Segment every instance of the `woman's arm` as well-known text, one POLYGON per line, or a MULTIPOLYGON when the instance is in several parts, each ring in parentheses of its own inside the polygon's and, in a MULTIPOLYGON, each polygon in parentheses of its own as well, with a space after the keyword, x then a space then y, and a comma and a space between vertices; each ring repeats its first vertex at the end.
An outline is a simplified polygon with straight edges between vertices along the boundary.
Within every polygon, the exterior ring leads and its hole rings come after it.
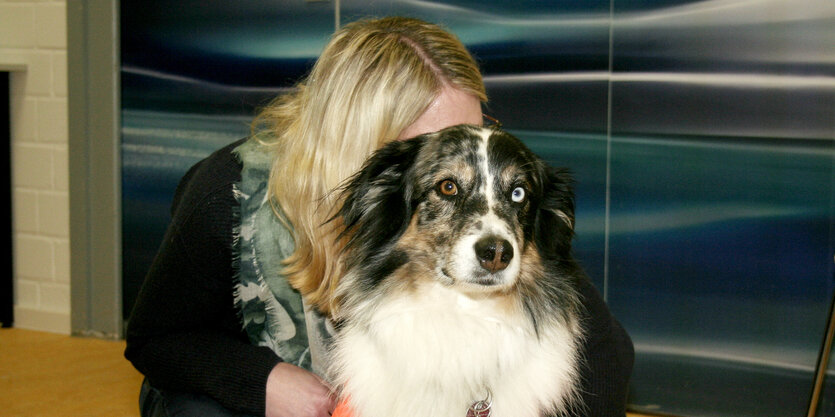
POLYGON ((166 390, 175 390, 208 394, 228 408, 254 414, 264 414, 267 377, 280 360, 270 349, 251 345, 243 332, 239 317, 234 305, 233 291, 234 283, 232 232, 237 221, 234 213, 237 205, 231 186, 240 180, 240 166, 230 153, 231 145, 194 166, 181 181, 174 198, 171 223, 139 293, 127 327, 127 346, 125 355, 153 386, 166 390))
POLYGON ((581 395, 586 415, 598 417, 624 417, 629 381, 634 363, 634 349, 631 339, 626 331, 614 317, 598 291, 588 279, 582 279, 579 288, 587 314, 585 318, 586 336, 581 353, 584 360, 581 366, 581 395))

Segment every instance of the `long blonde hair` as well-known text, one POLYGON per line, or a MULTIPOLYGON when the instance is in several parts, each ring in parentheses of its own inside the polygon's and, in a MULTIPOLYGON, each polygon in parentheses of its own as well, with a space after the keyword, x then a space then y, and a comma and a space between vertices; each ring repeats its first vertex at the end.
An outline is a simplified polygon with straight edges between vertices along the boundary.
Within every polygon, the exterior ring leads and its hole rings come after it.
POLYGON ((410 18, 391 17, 353 22, 335 33, 305 80, 301 81, 293 92, 280 96, 260 113, 253 124, 254 129, 265 129, 270 133, 264 141, 275 154, 269 182, 269 198, 278 206, 276 212, 292 225, 295 242, 295 252, 284 260, 284 274, 292 286, 301 292, 306 301, 325 313, 334 313, 339 304, 332 296, 342 270, 337 258, 341 247, 336 238, 339 225, 327 222, 336 199, 332 191, 355 172, 369 155, 383 144, 398 137, 399 133, 416 120, 447 85, 471 94, 485 102, 486 95, 479 67, 462 43, 453 35, 436 25, 410 18))

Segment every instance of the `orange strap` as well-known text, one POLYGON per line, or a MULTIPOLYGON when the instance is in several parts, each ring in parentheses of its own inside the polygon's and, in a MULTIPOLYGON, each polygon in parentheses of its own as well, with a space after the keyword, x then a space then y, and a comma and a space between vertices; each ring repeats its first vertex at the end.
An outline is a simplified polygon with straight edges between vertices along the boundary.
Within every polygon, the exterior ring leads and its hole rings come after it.
POLYGON ((353 415, 352 411, 347 403, 347 399, 343 399, 337 406, 333 413, 330 417, 352 417, 353 415))

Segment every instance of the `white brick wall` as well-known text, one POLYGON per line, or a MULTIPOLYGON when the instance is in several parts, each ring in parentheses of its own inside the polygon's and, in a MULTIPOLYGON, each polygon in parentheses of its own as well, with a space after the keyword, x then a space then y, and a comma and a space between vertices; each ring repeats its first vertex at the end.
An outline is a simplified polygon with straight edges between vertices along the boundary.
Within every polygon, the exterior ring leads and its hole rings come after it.
POLYGON ((12 176, 15 309, 15 327, 70 334, 69 235, 67 90, 66 5, 64 0, 0 0, 0 69, 18 69, 25 66, 25 71, 14 71, 11 76, 12 176))

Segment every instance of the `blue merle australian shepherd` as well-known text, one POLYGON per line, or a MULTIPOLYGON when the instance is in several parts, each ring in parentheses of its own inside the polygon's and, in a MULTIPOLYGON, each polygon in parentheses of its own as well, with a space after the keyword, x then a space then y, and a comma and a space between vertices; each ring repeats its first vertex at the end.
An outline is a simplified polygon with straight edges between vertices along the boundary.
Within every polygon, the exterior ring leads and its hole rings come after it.
POLYGON ((349 403, 354 417, 383 417, 406 416, 449 417, 481 416, 504 417, 533 417, 560 415, 577 408, 579 349, 584 332, 580 321, 582 305, 575 284, 585 276, 571 255, 574 218, 574 202, 570 176, 565 170, 550 168, 513 135, 498 129, 462 125, 403 141, 393 142, 378 150, 343 189, 343 205, 338 213, 344 224, 346 274, 336 290, 342 306, 336 319, 340 324, 331 357, 331 377, 349 403))

